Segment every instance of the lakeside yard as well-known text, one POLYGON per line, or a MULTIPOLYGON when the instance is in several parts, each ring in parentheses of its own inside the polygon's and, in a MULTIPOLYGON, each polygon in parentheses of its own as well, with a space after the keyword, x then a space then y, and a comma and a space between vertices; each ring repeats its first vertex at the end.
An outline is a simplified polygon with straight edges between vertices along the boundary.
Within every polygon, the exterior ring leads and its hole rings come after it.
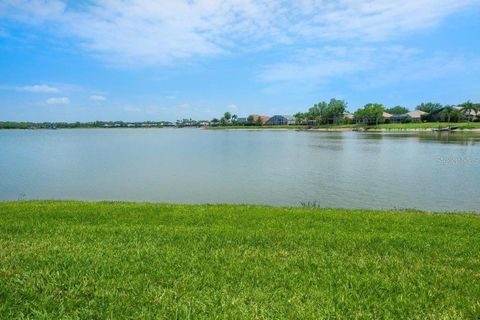
POLYGON ((135 203, 103 203, 33 201, 31 202, 0 202, 0 319, 21 318, 239 318, 287 318, 474 319, 480 318, 480 216, 472 214, 433 214, 411 211, 387 211, 345 210, 223 205, 163 205, 135 203))
POLYGON ((457 123, 435 122, 428 122, 424 123, 397 123, 373 125, 348 124, 328 125, 313 126, 299 125, 277 125, 249 126, 226 126, 208 127, 208 129, 215 130, 235 129, 238 130, 275 130, 273 129, 282 130, 333 130, 331 131, 340 130, 350 131, 354 130, 365 129, 369 131, 405 131, 410 130, 427 131, 433 129, 438 129, 450 127, 460 131, 465 130, 480 130, 480 122, 465 122, 457 123))

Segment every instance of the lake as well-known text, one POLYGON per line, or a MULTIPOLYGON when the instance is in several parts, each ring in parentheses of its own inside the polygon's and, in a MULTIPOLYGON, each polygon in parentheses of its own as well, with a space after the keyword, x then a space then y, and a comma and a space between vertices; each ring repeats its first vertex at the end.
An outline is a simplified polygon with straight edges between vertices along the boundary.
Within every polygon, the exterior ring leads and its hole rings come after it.
POLYGON ((280 206, 296 206, 309 202, 324 207, 355 208, 414 208, 439 211, 478 211, 480 207, 480 133, 387 133, 215 130, 192 129, 74 129, 68 130, 0 130, 0 200, 35 199, 110 200, 188 203, 244 203, 280 206))

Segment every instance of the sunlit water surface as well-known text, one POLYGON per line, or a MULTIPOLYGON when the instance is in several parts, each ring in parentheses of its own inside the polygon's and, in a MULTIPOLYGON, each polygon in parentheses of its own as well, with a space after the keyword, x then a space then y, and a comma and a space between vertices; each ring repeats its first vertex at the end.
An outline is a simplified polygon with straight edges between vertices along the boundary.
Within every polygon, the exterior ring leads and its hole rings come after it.
POLYGON ((92 129, 88 130, 0 130, 0 200, 38 199, 113 200, 188 203, 245 203, 281 206, 296 206, 309 202, 324 207, 365 208, 416 208, 426 210, 480 211, 480 134, 468 133, 441 134, 435 133, 381 133, 266 131, 215 131, 196 129, 92 129))

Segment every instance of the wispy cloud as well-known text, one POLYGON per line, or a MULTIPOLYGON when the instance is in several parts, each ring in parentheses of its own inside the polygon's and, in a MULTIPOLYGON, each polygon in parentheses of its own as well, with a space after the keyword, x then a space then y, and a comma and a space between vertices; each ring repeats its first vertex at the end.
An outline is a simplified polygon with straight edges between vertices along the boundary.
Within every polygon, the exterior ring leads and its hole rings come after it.
POLYGON ((46 100, 46 104, 51 105, 66 105, 70 103, 70 99, 67 97, 52 97, 46 100))
POLYGON ((480 59, 475 57, 455 54, 437 53, 427 53, 420 50, 398 46, 361 46, 357 47, 339 46, 335 47, 326 47, 319 49, 304 49, 287 58, 287 61, 268 65, 261 69, 257 75, 259 80, 269 83, 298 83, 321 84, 336 80, 341 80, 354 83, 358 87, 369 85, 378 86, 404 81, 424 80, 445 77, 455 73, 475 72, 479 70, 480 59))
POLYGON ((277 1, 273 0, 203 0, 196 1, 182 0, 172 1, 168 0, 90 1, 78 6, 70 6, 59 0, 26 0, 22 1, 7 1, 0 5, 0 15, 26 23, 45 24, 56 28, 49 28, 58 36, 75 37, 83 49, 96 55, 125 64, 164 64, 180 59, 218 55, 240 50, 262 50, 277 45, 292 45, 303 41, 312 46, 323 46, 332 41, 353 40, 363 42, 381 41, 399 36, 406 33, 436 26, 447 16, 478 4, 479 0, 371 0, 367 1, 351 0, 328 1, 324 0, 277 1))
POLYGON ((90 95, 90 100, 97 102, 102 102, 107 100, 106 97, 105 97, 101 95, 92 95, 91 97, 90 95))
POLYGON ((21 91, 35 93, 58 93, 62 91, 58 88, 43 84, 37 84, 35 85, 30 85, 19 87, 15 87, 16 90, 21 91))

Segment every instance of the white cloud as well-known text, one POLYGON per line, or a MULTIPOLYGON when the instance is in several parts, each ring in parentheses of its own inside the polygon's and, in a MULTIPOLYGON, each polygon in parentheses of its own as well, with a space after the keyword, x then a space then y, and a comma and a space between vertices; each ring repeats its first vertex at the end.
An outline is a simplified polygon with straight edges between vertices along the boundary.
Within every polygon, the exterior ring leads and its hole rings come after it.
POLYGON ((358 86, 365 86, 372 85, 379 86, 395 82, 423 80, 447 77, 452 74, 475 72, 479 70, 480 59, 472 56, 426 52, 401 46, 339 46, 335 47, 325 47, 321 49, 305 49, 299 51, 285 62, 277 63, 266 66, 258 72, 258 80, 269 83, 293 83, 322 84, 336 80, 341 80, 354 83, 358 86))
POLYGON ((37 85, 30 85, 16 88, 17 90, 22 91, 34 93, 58 93, 61 91, 58 88, 47 85, 39 84, 35 84, 37 85))
POLYGON ((311 46, 323 46, 332 41, 354 40, 362 42, 381 41, 419 30, 436 26, 447 16, 478 4, 478 0, 342 0, 335 1, 321 0, 278 1, 274 0, 150 0, 108 1, 92 0, 79 6, 67 6, 65 2, 57 0, 25 0, 11 1, 0 5, 0 15, 25 22, 44 23, 53 26, 57 35, 78 39, 82 48, 109 61, 127 64, 165 64, 179 59, 222 54, 235 51, 265 49, 265 42, 272 46, 305 42, 311 46))
POLYGON ((101 95, 93 95, 89 97, 91 98, 90 99, 97 102, 102 102, 107 100, 106 97, 105 97, 101 95))
POLYGON ((341 77, 373 68, 386 60, 398 59, 402 56, 409 54, 408 50, 401 47, 384 48, 366 47, 325 47, 321 49, 315 49, 311 48, 298 51, 289 61, 269 65, 259 72, 259 79, 268 82, 287 81, 306 81, 323 82, 328 79, 341 77))
POLYGON ((70 99, 67 97, 54 97, 47 99, 46 102, 49 105, 66 105, 70 103, 70 99))

